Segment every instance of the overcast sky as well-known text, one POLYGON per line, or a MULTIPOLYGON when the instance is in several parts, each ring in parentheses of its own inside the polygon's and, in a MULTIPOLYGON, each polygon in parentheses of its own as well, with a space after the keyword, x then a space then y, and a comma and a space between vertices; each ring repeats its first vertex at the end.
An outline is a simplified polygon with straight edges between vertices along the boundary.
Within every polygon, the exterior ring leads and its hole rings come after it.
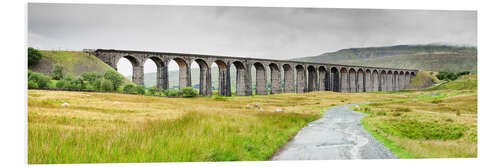
MULTIPOLYGON (((282 59, 311 56, 346 48, 380 46, 404 44, 419 44, 440 43, 477 46, 477 11, 440 11, 418 10, 341 9, 295 8, 228 7, 159 6, 143 5, 99 5, 77 4, 51 4, 29 3, 28 8, 28 45, 40 49, 80 50, 86 48, 94 49, 101 48, 193 53, 243 57, 282 59)), ((146 73, 155 70, 150 61, 146 66, 146 73)))

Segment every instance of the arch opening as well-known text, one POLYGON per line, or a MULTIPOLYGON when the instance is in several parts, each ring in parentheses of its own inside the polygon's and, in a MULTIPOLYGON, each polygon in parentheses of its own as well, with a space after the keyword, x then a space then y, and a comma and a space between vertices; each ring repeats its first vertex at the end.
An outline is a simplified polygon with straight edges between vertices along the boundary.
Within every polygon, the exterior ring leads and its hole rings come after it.
POLYGON ((252 65, 255 67, 256 74, 255 78, 256 88, 256 94, 261 95, 266 95, 268 94, 267 89, 267 74, 265 66, 261 63, 257 62, 252 65))
POLYGON ((283 75, 283 89, 285 93, 291 93, 295 92, 295 85, 294 81, 295 81, 293 69, 292 69, 291 65, 287 64, 284 64, 283 67, 284 74, 283 75))
POLYGON ((365 84, 365 78, 364 73, 362 69, 359 69, 357 73, 357 81, 356 92, 366 92, 365 87, 364 82, 365 84))
POLYGON ((304 93, 306 90, 306 74, 305 69, 303 65, 296 65, 296 92, 299 93, 304 93))
POLYGON ((280 68, 277 64, 273 63, 270 63, 269 66, 270 72, 270 76, 271 86, 270 84, 271 89, 270 93, 273 94, 278 94, 282 92, 281 74, 281 72, 280 68))
POLYGON ((316 68, 313 66, 309 66, 307 67, 308 75, 307 86, 307 90, 308 92, 317 91, 318 85, 318 74, 316 68))
POLYGON ((357 77, 356 74, 357 74, 355 69, 351 68, 349 71, 348 77, 349 79, 349 92, 356 92, 357 90, 357 85, 356 81, 357 77))

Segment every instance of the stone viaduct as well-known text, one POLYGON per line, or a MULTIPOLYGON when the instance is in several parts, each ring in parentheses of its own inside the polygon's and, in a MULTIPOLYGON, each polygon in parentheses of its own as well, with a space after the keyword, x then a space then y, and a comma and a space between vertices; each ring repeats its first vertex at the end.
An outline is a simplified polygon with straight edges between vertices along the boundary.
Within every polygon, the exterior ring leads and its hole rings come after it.
POLYGON ((133 67, 133 73, 132 80, 137 84, 144 84, 144 64, 146 60, 150 59, 154 61, 157 67, 157 87, 165 89, 169 88, 168 75, 168 65, 170 61, 175 61, 179 67, 179 88, 191 86, 191 72, 190 67, 193 61, 199 65, 200 69, 200 86, 199 95, 204 96, 208 96, 212 95, 211 64, 216 63, 219 70, 219 87, 218 94, 225 96, 231 96, 231 77, 236 77, 236 95, 252 95, 252 77, 251 72, 252 66, 256 68, 256 82, 255 94, 262 95, 282 93, 301 93, 315 91, 358 92, 393 91, 407 88, 411 80, 419 70, 374 67, 321 63, 249 58, 177 53, 122 50, 102 49, 96 49, 94 55, 112 67, 116 70, 118 61, 122 57, 128 59, 131 63, 133 67), (236 67, 236 76, 230 76, 230 66, 236 67), (267 71, 270 70, 270 79, 271 85, 268 90, 267 71))

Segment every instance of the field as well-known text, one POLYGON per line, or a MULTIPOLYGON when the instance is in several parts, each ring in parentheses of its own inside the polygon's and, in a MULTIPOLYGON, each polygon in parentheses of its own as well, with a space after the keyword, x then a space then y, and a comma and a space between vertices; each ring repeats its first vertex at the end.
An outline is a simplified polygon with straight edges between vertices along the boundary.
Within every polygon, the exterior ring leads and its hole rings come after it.
POLYGON ((477 100, 475 75, 441 85, 430 90, 414 91, 403 91, 391 93, 348 93, 318 92, 303 94, 282 94, 265 96, 235 97, 219 97, 173 98, 107 93, 99 93, 28 90, 28 160, 29 164, 52 163, 92 163, 137 162, 204 161, 266 160, 282 145, 295 135, 306 124, 321 117, 325 109, 338 105, 368 102, 373 102, 357 110, 371 114, 362 121, 368 130, 401 158, 454 157, 475 157, 477 153, 477 100), (274 112, 280 107, 284 112, 274 112), (69 103, 65 108, 62 103, 69 103))
POLYGON ((329 92, 323 92, 304 94, 285 94, 265 96, 239 97, 229 97, 170 98, 106 93, 93 93, 28 90, 28 163, 79 163, 102 162, 158 162, 181 161, 220 161, 243 160, 267 160, 279 146, 285 143, 307 123, 319 118, 324 110, 335 105, 373 101, 396 98, 402 95, 366 94, 345 94, 329 92), (262 108, 262 113, 255 107, 256 103, 262 108), (65 102, 69 103, 68 108, 60 105, 65 102), (281 108, 285 112, 275 112, 277 108, 281 108))
POLYGON ((364 118, 362 122, 366 129, 380 141, 383 141, 386 146, 390 148, 399 158, 445 158, 468 157, 477 157, 477 75, 469 75, 424 91, 406 92, 399 92, 396 94, 408 94, 406 98, 394 99, 363 105, 356 110, 369 114, 369 116, 364 118))

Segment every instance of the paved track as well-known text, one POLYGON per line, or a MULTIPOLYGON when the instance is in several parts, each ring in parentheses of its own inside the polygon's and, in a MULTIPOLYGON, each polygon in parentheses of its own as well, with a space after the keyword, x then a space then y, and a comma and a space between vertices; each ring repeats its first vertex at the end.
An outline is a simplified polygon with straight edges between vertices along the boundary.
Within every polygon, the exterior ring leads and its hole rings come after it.
POLYGON ((394 154, 365 130, 360 121, 365 115, 347 108, 358 104, 347 105, 334 107, 326 111, 324 117, 309 124, 298 132, 294 139, 281 148, 281 150, 272 157, 271 160, 326 160, 349 159, 393 159, 397 158, 394 154))

